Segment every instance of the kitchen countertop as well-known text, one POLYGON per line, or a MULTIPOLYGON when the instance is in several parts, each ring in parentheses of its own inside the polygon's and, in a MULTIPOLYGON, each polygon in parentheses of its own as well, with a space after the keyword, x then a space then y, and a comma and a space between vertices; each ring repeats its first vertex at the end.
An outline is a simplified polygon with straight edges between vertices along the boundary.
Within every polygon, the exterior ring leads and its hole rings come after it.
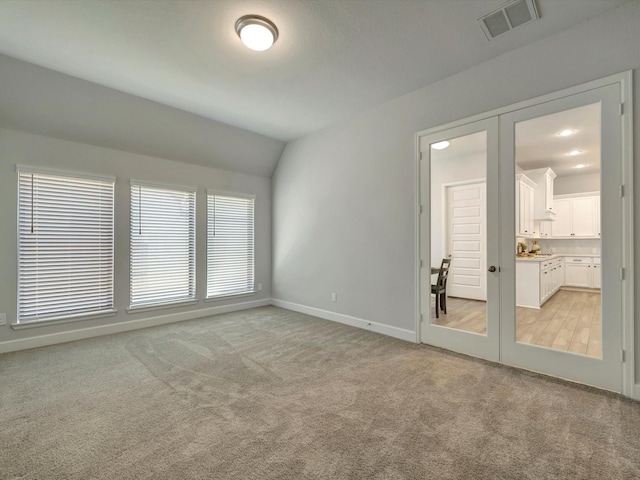
POLYGON ((564 255, 553 254, 553 255, 534 256, 532 257, 522 257, 516 256, 516 261, 529 262, 541 262, 543 261, 555 259, 560 257, 564 255))
POLYGON ((560 254, 556 254, 539 256, 531 257, 520 257, 516 256, 516 261, 529 262, 540 262, 568 256, 573 257, 584 257, 597 258, 601 256, 600 254, 579 254, 564 253, 560 254))

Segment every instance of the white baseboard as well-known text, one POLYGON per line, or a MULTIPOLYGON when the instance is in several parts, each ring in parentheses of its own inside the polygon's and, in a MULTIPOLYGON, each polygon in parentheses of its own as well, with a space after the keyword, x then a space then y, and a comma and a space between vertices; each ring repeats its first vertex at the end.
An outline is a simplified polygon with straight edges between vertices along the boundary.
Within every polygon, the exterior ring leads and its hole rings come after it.
POLYGON ((418 342, 415 331, 403 329, 365 320, 360 318, 302 305, 277 299, 272 299, 272 305, 286 309, 310 315, 324 319, 371 331, 396 338, 414 343, 418 342))
POLYGON ((640 400, 640 384, 635 384, 634 388, 633 397, 636 400, 640 400))
POLYGON ((155 326, 173 323, 225 313, 264 306, 271 305, 271 299, 264 299, 252 301, 183 312, 169 314, 103 325, 56 333, 0 342, 0 353, 4 353, 62 343, 99 336, 118 333, 155 326))

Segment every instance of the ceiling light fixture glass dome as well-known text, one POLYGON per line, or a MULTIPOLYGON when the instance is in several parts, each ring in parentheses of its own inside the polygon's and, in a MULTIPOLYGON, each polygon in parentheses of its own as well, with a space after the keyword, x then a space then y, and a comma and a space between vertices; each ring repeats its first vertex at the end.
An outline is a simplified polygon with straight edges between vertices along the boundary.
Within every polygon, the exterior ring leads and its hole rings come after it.
POLYGON ((236 32, 244 44, 249 48, 256 51, 264 51, 268 49, 274 44, 278 37, 278 30, 274 23, 264 17, 256 15, 246 15, 237 20, 235 27, 236 32))
POLYGON ((576 130, 572 129, 565 129, 558 133, 559 136, 565 137, 570 136, 576 133, 576 130))
POLYGON ((438 150, 442 150, 447 148, 450 144, 449 142, 445 140, 445 141, 438 142, 431 145, 432 148, 438 150))

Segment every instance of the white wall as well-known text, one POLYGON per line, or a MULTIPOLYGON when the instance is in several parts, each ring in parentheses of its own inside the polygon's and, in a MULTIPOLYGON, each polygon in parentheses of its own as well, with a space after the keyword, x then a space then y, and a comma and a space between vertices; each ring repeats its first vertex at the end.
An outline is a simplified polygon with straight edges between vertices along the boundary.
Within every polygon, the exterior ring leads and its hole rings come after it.
MULTIPOLYGON (((415 209, 417 202, 415 187, 415 132, 630 69, 635 69, 635 158, 639 158, 640 148, 640 48, 640 2, 635 1, 589 22, 514 51, 379 106, 356 117, 287 145, 274 175, 273 296, 278 299, 366 319, 399 328, 414 330, 416 314, 415 254, 416 250, 415 209), (339 292, 338 303, 331 303, 329 292, 339 292)), ((635 225, 640 225, 640 202, 636 196, 635 225)), ((635 168, 635 184, 640 185, 640 168, 635 168)), ((640 335, 636 335, 636 350, 640 353, 640 335)), ((640 280, 636 285, 636 298, 640 298, 640 280)), ((640 242, 636 242, 636 256, 640 257, 640 242)), ((636 319, 636 333, 640 331, 639 313, 636 319)), ((640 278, 640 262, 636 268, 636 277, 640 278)), ((640 372, 640 354, 635 360, 640 372)))
POLYGON ((17 331, 8 326, 0 326, 0 351, 12 349, 12 345, 34 345, 20 340, 48 335, 52 338, 64 337, 57 334, 95 327, 121 324, 128 321, 169 314, 180 314, 184 318, 215 307, 261 300, 268 302, 271 295, 271 179, 220 170, 178 162, 4 129, 0 129, 0 217, 2 224, 0 231, 0 271, 2 275, 0 285, 0 312, 8 313, 8 323, 16 322, 17 286, 17 232, 17 183, 16 164, 113 175, 117 177, 115 191, 115 306, 119 313, 113 317, 31 328, 17 331), (196 305, 129 314, 125 311, 129 305, 129 182, 131 178, 177 185, 194 186, 198 188, 196 203, 196 295, 200 300, 196 305), (255 295, 205 303, 206 255, 206 188, 256 195, 255 230, 256 282, 262 283, 264 289, 255 295))

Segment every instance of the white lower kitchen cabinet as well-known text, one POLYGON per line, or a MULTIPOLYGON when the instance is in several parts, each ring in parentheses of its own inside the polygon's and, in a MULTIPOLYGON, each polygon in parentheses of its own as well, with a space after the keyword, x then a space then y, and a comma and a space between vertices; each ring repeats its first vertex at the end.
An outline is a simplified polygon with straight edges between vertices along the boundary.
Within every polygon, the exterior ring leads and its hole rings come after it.
POLYGON ((590 257, 571 257, 567 256, 565 259, 565 285, 570 287, 593 288, 599 288, 599 279, 600 275, 599 260, 598 258, 598 268, 597 281, 598 287, 594 287, 594 259, 590 257))
POLYGON ((593 259, 593 269, 592 288, 600 289, 601 287, 601 272, 600 257, 597 257, 593 259))
POLYGON ((565 259, 565 285, 571 287, 592 288, 597 289, 601 289, 601 266, 600 257, 583 257, 567 256, 565 259))
POLYGON ((523 307, 538 308, 556 293, 563 284, 564 280, 564 270, 562 257, 557 257, 548 259, 529 259, 516 261, 516 305, 523 307))

